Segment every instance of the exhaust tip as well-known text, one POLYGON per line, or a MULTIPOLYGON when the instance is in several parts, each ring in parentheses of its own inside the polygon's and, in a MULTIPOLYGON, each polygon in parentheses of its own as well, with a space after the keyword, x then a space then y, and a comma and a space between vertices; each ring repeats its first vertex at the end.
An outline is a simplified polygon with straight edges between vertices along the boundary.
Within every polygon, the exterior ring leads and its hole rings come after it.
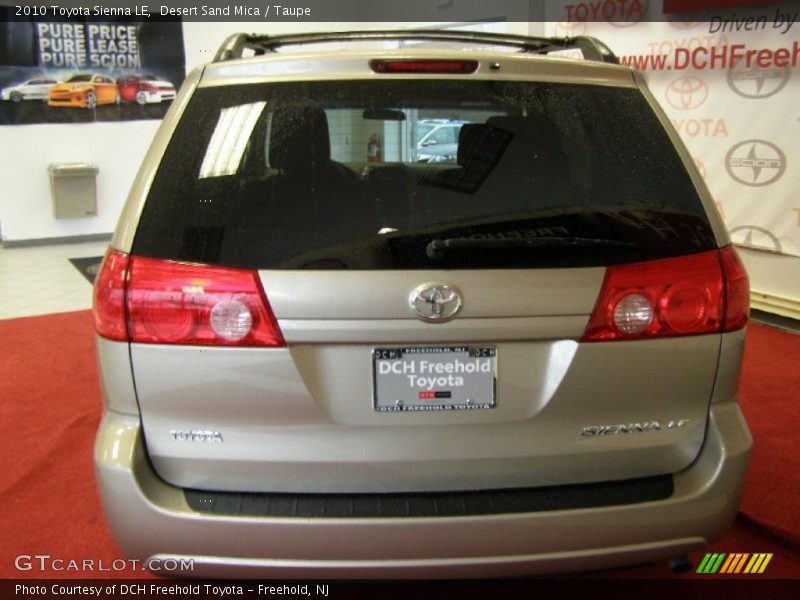
POLYGON ((692 563, 687 555, 682 555, 684 556, 674 557, 668 560, 668 562, 670 569, 673 574, 684 574, 690 572, 694 568, 692 563))

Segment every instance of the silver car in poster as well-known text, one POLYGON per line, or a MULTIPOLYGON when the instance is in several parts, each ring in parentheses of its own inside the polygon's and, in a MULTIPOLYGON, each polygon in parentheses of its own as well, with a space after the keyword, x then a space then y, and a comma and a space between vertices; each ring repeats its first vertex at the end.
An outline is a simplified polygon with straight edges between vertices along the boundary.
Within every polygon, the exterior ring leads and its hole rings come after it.
POLYGON ((160 129, 136 179, 95 285, 97 345, 105 409, 94 446, 97 477, 106 517, 122 551, 143 561, 192 560, 194 577, 492 577, 583 570, 675 558, 706 547, 726 533, 737 512, 752 442, 736 398, 748 313, 748 280, 712 199, 686 150, 638 73, 618 65, 607 47, 592 38, 554 39, 419 31, 231 37, 211 63, 189 75, 160 129), (427 164, 414 161, 414 125, 422 116, 461 122, 454 164, 427 164), (448 43, 388 49, 379 42, 397 38, 448 43), (584 61, 547 56, 565 48, 579 48, 584 61), (317 51, 316 42, 346 42, 340 52, 317 51), (380 160, 366 150, 380 138, 380 160))
POLYGON ((57 80, 45 77, 39 77, 17 84, 6 87, 0 90, 0 99, 13 102, 20 102, 24 100, 47 100, 51 88, 61 82, 57 80))

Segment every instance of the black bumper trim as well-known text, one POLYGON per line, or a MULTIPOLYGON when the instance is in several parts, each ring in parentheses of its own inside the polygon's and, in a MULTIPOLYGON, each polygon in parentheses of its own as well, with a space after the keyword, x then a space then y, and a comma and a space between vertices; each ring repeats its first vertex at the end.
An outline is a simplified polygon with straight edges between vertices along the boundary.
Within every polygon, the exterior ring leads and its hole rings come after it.
POLYGON ((312 494, 225 492, 185 489, 184 493, 188 504, 195 512, 233 516, 320 518, 391 518, 414 517, 448 517, 537 512, 589 508, 631 504, 668 499, 674 491, 672 475, 657 476, 620 481, 545 487, 453 492, 368 494, 312 494))

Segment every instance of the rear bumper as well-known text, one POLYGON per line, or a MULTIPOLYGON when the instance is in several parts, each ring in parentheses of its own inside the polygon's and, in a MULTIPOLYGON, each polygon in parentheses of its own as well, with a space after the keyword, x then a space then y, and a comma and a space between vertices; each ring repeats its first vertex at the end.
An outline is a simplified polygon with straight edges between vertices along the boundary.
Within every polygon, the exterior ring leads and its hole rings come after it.
POLYGON ((525 513, 441 517, 349 518, 244 517, 195 512, 190 508, 182 490, 163 482, 155 475, 145 455, 138 417, 106 411, 94 447, 97 476, 106 515, 119 545, 128 556, 142 560, 193 559, 194 569, 175 573, 184 576, 363 578, 370 577, 494 577, 590 569, 652 561, 700 549, 722 536, 736 515, 746 472, 752 439, 736 402, 713 403, 705 445, 694 464, 674 476, 675 491, 669 499, 625 505, 525 513))

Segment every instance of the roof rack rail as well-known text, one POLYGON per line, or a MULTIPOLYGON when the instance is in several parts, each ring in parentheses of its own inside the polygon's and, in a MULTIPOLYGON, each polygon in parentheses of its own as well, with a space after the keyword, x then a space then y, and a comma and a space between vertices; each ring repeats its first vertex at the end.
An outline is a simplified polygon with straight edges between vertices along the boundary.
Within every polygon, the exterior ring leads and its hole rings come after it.
POLYGON ((535 37, 519 35, 449 30, 405 29, 401 30, 348 31, 289 34, 276 36, 240 33, 229 36, 221 46, 214 57, 214 63, 242 58, 247 50, 256 55, 276 52, 278 48, 285 46, 350 41, 376 41, 397 40, 420 41, 461 42, 495 45, 515 48, 522 52, 544 54, 555 51, 573 49, 580 49, 585 59, 619 64, 618 58, 604 43, 593 37, 588 36, 566 37, 535 37))

